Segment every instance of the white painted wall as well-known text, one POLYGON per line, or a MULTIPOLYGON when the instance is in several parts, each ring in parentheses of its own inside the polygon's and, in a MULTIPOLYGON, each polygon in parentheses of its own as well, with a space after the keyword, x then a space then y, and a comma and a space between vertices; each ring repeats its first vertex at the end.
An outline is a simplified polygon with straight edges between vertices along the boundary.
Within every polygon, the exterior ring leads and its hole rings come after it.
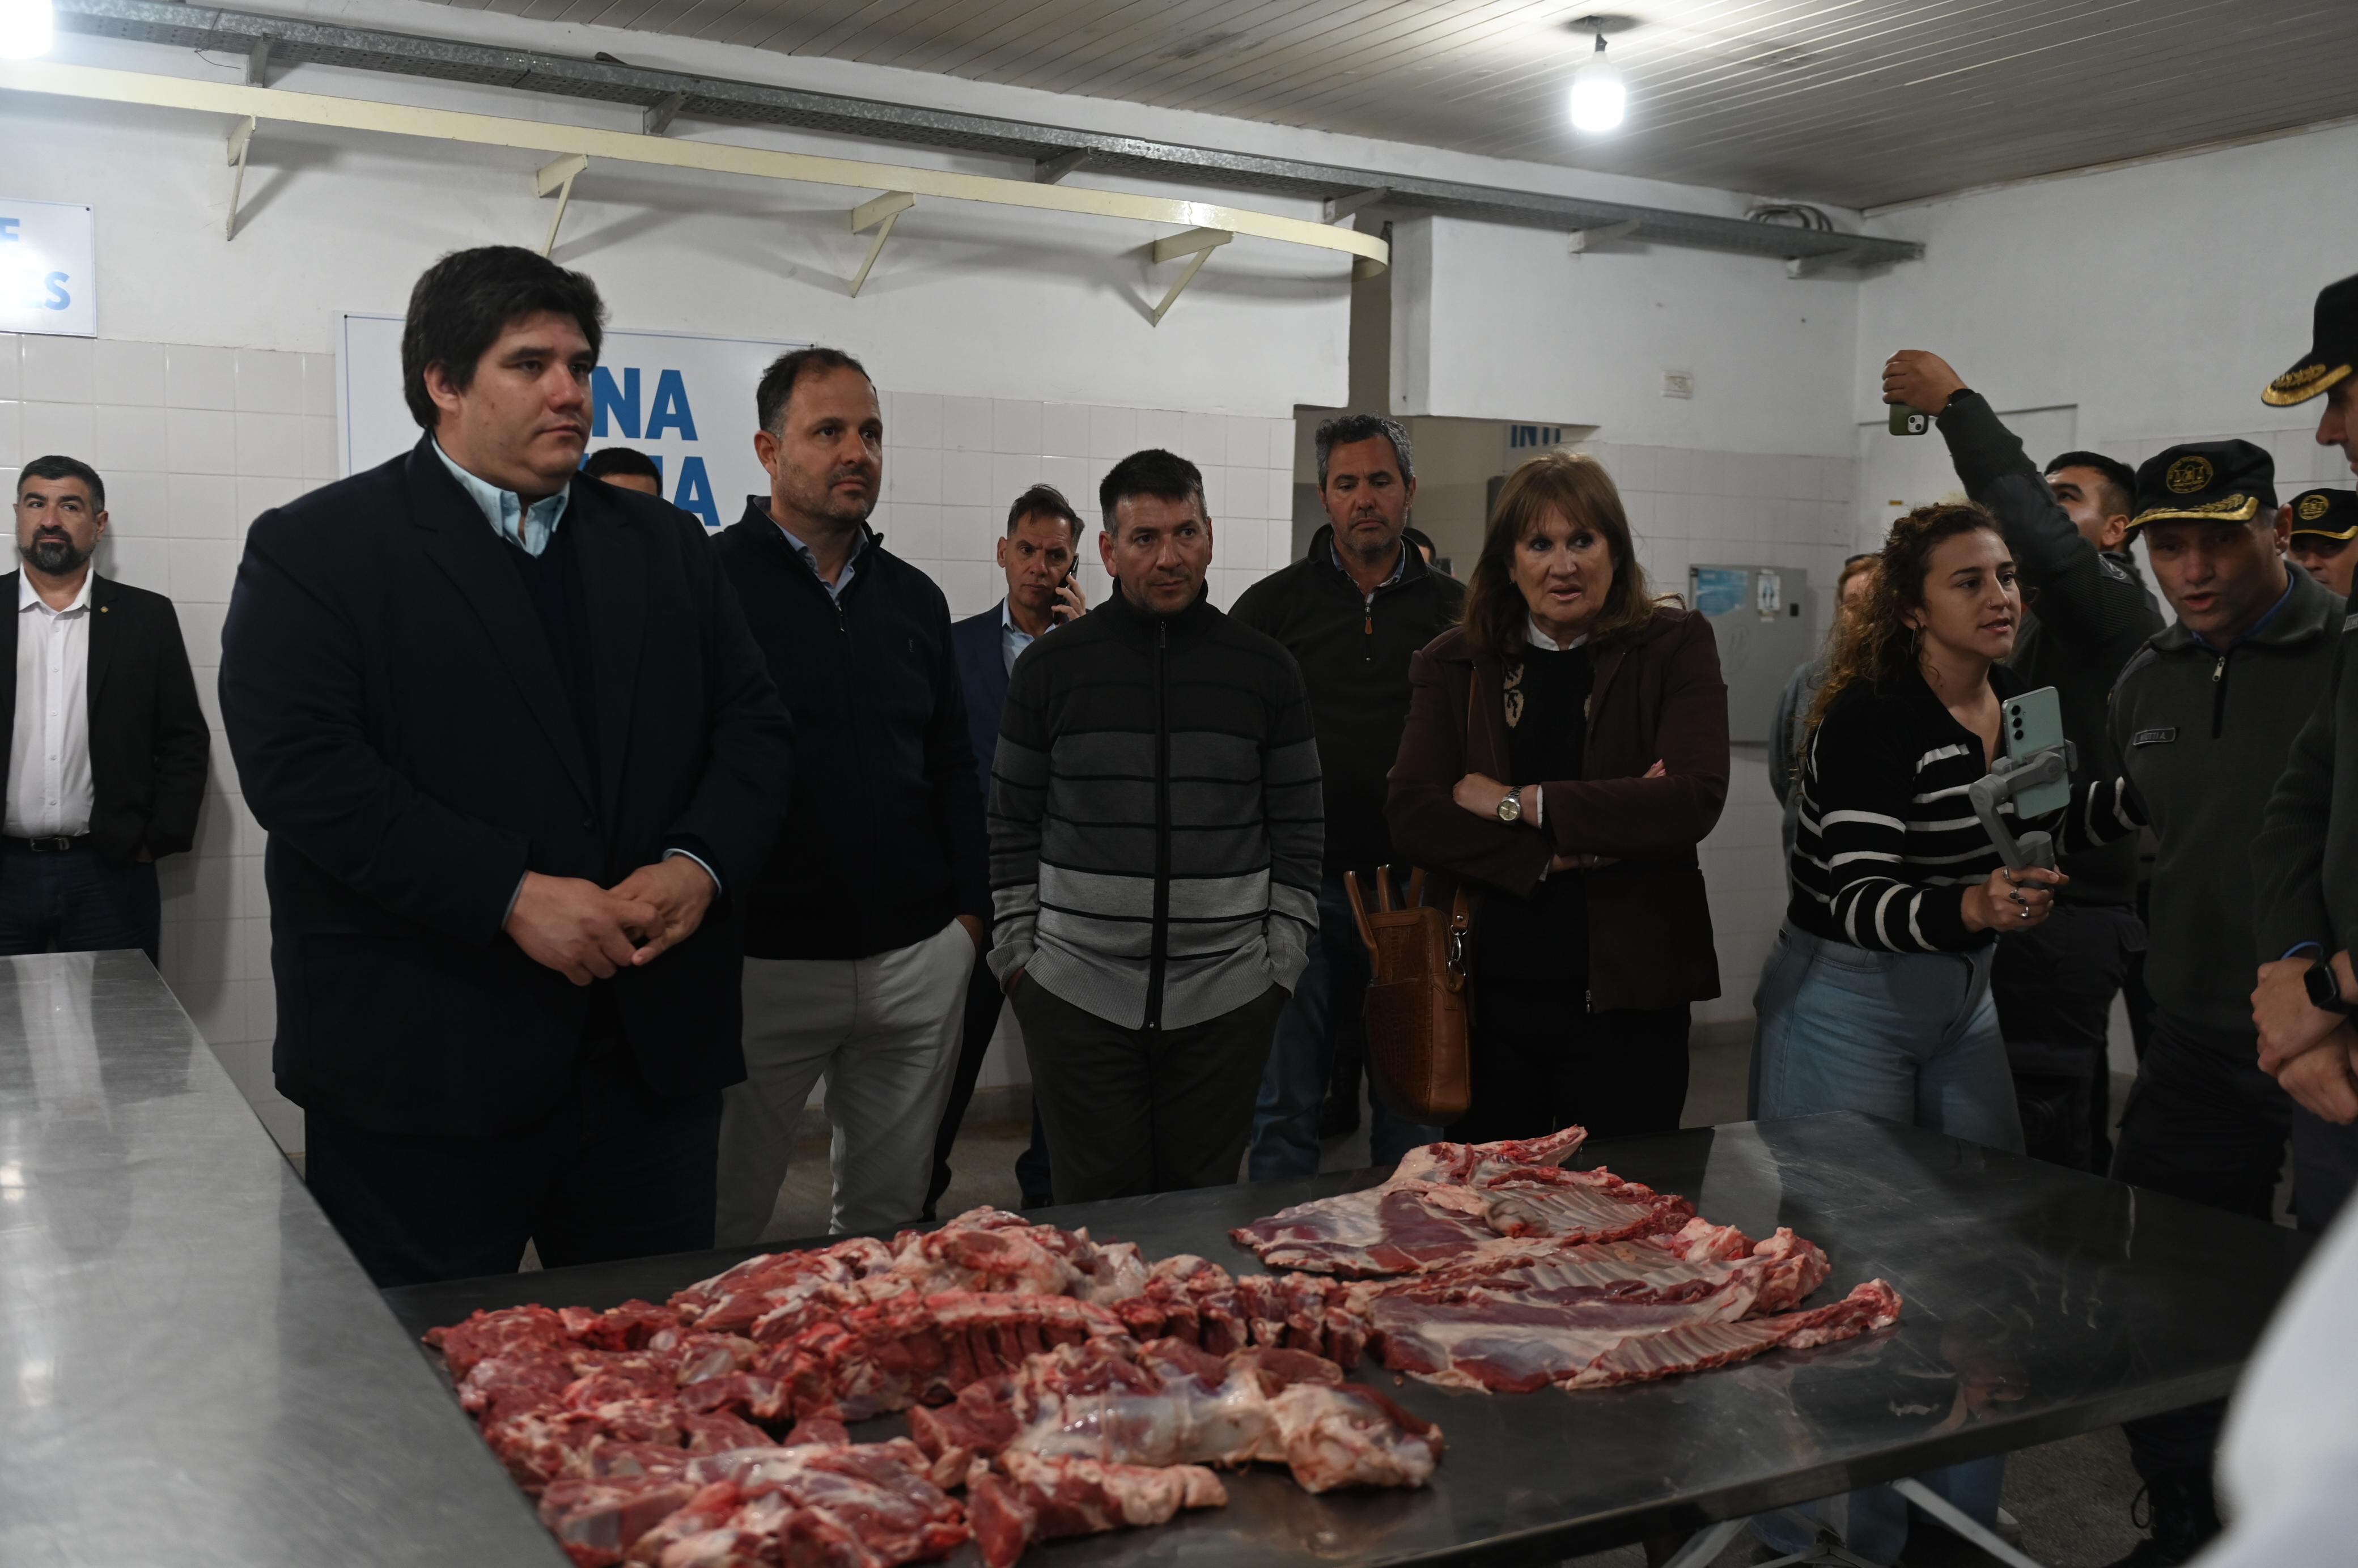
POLYGON ((2308 349, 2313 296, 2322 285, 2358 269, 2358 211, 2348 200, 2351 169, 2358 161, 2358 126, 2346 125, 2297 136, 1974 195, 1893 212, 1875 222, 1876 232, 1926 242, 1928 258, 1859 285, 1855 358, 1849 382, 1854 420, 1879 419, 1879 365, 1903 346, 1940 351, 1999 407, 2077 406, 2077 442, 2135 464, 2164 445, 2237 436, 2260 441, 2276 455, 2280 491, 2352 480, 2342 460, 2309 440, 2319 406, 2270 410, 2259 391, 2308 349))
POLYGON ((1395 412, 1590 425, 1606 441, 1733 452, 1852 456, 1852 419, 1844 413, 1854 361, 1857 284, 1837 279, 1790 279, 1776 259, 1621 243, 1574 256, 1562 234, 1431 216, 1394 224, 1393 352, 1395 412), (1665 371, 1693 376, 1692 399, 1662 396, 1665 371))

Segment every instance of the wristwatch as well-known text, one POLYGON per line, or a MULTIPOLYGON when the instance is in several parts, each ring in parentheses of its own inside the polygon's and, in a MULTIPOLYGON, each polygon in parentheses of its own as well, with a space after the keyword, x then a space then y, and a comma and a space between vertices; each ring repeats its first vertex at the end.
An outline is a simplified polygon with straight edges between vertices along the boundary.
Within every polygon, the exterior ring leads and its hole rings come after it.
POLYGON ((2304 973, 2304 984, 2309 1000, 2319 1009, 2345 1016, 2358 1012, 2358 1004, 2344 1000, 2340 994, 2338 980, 2329 959, 2319 959, 2304 973))
POLYGON ((1497 815, 1501 822, 1510 824, 1518 822, 1521 815, 1520 790, 1517 788, 1508 792, 1497 806, 1497 815))

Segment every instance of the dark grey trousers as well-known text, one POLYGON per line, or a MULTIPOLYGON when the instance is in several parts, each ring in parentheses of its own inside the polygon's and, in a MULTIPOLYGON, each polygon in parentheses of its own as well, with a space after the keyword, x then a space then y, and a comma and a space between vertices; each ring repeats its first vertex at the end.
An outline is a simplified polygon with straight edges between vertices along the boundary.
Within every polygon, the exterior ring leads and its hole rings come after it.
POLYGON ((1121 1027, 1073 1006, 1027 977, 1011 997, 1033 1078, 1033 1098, 1048 1136, 1055 1200, 1060 1205, 1232 1184, 1237 1179, 1276 1023, 1289 995, 1275 984, 1251 1002, 1209 1021, 1185 1027, 1152 1031, 1121 1027))

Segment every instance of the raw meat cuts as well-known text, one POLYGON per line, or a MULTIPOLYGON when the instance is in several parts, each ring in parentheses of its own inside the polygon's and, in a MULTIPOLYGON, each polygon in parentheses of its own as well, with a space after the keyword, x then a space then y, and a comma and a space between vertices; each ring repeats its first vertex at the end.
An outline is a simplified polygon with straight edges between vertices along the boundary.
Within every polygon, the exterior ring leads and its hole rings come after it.
POLYGON ((794 1412, 857 1421, 921 1402, 946 1402, 968 1384, 1021 1365, 1024 1358, 1058 1346, 1124 1334, 1121 1319, 1106 1308, 1065 1296, 985 1293, 953 1291, 926 1296, 903 1295, 864 1306, 806 1330, 771 1363, 791 1390, 794 1412))
POLYGON ((1902 1302, 1889 1286, 1879 1281, 1864 1283, 1842 1300, 1815 1310, 1744 1319, 1751 1296, 1731 1285, 1691 1300, 1639 1303, 1595 1297, 1552 1302, 1476 1289, 1430 1298, 1412 1293, 1378 1297, 1373 1308, 1386 1366, 1446 1386, 1519 1393, 1552 1384, 1571 1390, 1637 1381, 1731 1364, 1779 1346, 1808 1347, 1887 1326, 1897 1319, 1902 1302))
POLYGON ((1489 1258, 1504 1260, 1531 1255, 1518 1240, 1533 1237, 1563 1243, 1603 1242, 1677 1227, 1694 1214, 1687 1201, 1601 1172, 1569 1172, 1555 1163, 1577 1149, 1586 1134, 1573 1127, 1546 1139, 1477 1145, 1435 1144, 1410 1152, 1389 1180, 1375 1187, 1299 1205, 1230 1233, 1271 1267, 1357 1277, 1398 1276, 1489 1258))
POLYGON ((968 1488, 973 1533, 988 1568, 1009 1568, 1031 1542, 1123 1528, 1161 1525, 1184 1509, 1226 1506, 1227 1492, 1212 1471, 1196 1466, 1147 1467, 1078 1457, 1055 1457, 1019 1453, 1004 1455, 995 1467, 979 1471, 968 1488))
POLYGON ((1030 1359, 1011 1376, 971 1386, 945 1411, 913 1412, 912 1436, 934 1461, 936 1478, 1011 1452, 1158 1466, 1190 1465, 1239 1466, 1258 1461, 1288 1464, 1298 1483, 1314 1491, 1350 1485, 1421 1486, 1443 1452, 1441 1432, 1370 1390, 1344 1386, 1342 1368, 1307 1352, 1247 1348, 1222 1358, 1173 1338, 1141 1346, 1124 1338, 1069 1346, 1030 1359))

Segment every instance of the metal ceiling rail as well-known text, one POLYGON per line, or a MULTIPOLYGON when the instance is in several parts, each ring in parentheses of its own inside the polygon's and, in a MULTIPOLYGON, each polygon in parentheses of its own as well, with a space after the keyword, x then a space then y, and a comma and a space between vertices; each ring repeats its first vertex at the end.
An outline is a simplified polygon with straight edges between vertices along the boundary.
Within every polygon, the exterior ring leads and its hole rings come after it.
MULTIPOLYGON (((1191 235, 1217 232, 1220 243, 1240 235, 1350 254, 1357 274, 1387 265, 1390 247, 1379 237, 1347 228, 1228 206, 541 122, 529 121, 209 81, 34 61, 0 61, 0 89, 232 115, 228 157, 242 176, 257 124, 299 124, 560 155, 535 173, 535 192, 560 200, 542 254, 551 249, 575 180, 592 159, 886 192, 849 215, 853 232, 883 225, 851 291, 856 294, 897 215, 924 197, 1184 226, 1191 235)), ((1201 263, 1200 256, 1153 315, 1157 325, 1201 263)), ((236 232, 235 191, 225 233, 236 232)))
POLYGON ((271 63, 311 63, 493 85, 639 107, 647 131, 658 134, 678 117, 785 126, 904 145, 982 153, 1032 162, 1037 184, 1052 185, 1078 169, 1320 199, 1331 222, 1379 202, 1387 212, 1438 214, 1582 235, 1581 250, 1609 237, 1782 258, 1798 276, 1829 265, 1865 267, 1920 258, 1922 244, 1880 237, 1802 229, 1684 211, 1284 159, 629 65, 609 59, 589 59, 162 0, 55 0, 58 25, 67 30, 244 56, 251 80, 261 80, 271 63))

